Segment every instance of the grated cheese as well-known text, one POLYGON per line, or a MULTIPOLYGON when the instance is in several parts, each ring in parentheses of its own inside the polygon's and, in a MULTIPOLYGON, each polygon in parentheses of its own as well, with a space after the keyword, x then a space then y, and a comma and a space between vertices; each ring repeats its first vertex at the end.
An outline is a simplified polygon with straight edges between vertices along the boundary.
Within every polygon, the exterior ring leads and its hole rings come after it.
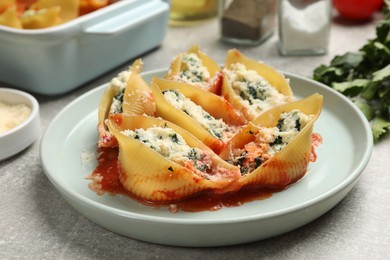
POLYGON ((5 102, 1 101, 0 102, 0 134, 7 132, 19 125, 28 118, 31 113, 31 108, 24 104, 9 104, 5 102))
POLYGON ((86 165, 91 164, 94 159, 96 159, 96 153, 94 152, 90 152, 86 150, 83 150, 81 154, 81 160, 83 165, 86 165))

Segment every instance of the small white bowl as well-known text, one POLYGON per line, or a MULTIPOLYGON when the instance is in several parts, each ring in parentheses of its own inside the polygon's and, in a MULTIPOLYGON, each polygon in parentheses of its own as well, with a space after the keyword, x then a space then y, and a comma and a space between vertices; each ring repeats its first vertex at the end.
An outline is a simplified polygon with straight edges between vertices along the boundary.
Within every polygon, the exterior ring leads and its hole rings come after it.
POLYGON ((31 108, 31 113, 27 119, 20 124, 6 132, 0 134, 0 160, 2 160, 12 156, 23 150, 29 146, 39 137, 40 131, 40 124, 39 105, 37 100, 31 95, 25 92, 13 89, 5 88, 0 88, 0 101, 4 102, 8 104, 25 104, 31 108))

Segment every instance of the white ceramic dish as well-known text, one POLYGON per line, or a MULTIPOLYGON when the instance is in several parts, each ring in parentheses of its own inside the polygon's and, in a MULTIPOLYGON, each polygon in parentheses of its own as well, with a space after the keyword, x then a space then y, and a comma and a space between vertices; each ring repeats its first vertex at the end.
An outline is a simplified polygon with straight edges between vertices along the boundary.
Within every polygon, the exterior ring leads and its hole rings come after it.
POLYGON ((5 159, 14 155, 26 148, 30 145, 39 137, 40 131, 40 124, 39 105, 36 99, 31 95, 25 92, 17 90, 5 88, 0 88, 0 100, 8 104, 14 105, 15 104, 24 104, 31 108, 31 113, 28 118, 19 125, 6 132, 0 134, 0 160, 5 159))
POLYGON ((135 57, 160 45, 166 33, 169 13, 169 4, 162 0, 122 0, 111 5, 58 26, 50 28, 34 30, 23 30, 0 26, 0 81, 30 92, 48 95, 58 95, 69 91, 115 67, 135 57))
MULTIPOLYGON (((367 164, 371 155, 373 145, 371 132, 368 124, 361 112, 344 97, 331 89, 314 81, 291 74, 285 73, 291 81, 292 88, 297 98, 305 97, 317 91, 324 96, 324 105, 322 113, 315 126, 315 131, 321 133, 324 142, 318 149, 318 159, 316 163, 310 164, 308 174, 301 180, 282 192, 276 193, 268 199, 247 203, 239 207, 226 208, 213 212, 186 213, 186 212, 171 213, 165 208, 156 209, 139 204, 128 197, 107 195, 99 196, 88 188, 89 181, 84 179, 96 166, 95 158, 88 163, 81 161, 82 154, 93 154, 96 149, 97 135, 96 130, 98 105, 106 85, 97 88, 78 98, 61 111, 48 127, 41 144, 41 159, 44 170, 53 184, 64 197, 75 209, 94 222, 112 231, 132 238, 161 244, 181 246, 219 246, 243 243, 267 238, 293 230, 317 218, 335 206, 353 187, 367 164)), ((164 70, 144 74, 145 80, 149 81, 153 75, 163 76, 164 70)))

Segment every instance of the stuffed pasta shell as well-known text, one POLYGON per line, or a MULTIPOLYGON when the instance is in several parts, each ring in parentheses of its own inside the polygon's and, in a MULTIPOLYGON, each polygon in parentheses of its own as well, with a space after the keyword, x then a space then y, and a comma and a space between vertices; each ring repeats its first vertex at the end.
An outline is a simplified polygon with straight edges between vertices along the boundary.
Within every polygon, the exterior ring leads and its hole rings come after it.
POLYGON ((22 28, 27 29, 38 29, 52 27, 58 25, 62 22, 60 14, 61 12, 61 7, 59 6, 53 6, 51 7, 50 7, 35 11, 36 10, 30 10, 25 12, 20 16, 20 20, 22 25, 22 28))
POLYGON ((16 3, 20 13, 18 17, 22 26, 17 28, 29 29, 39 29, 51 27, 61 24, 77 17, 78 17, 78 6, 79 4, 77 0, 60 1, 58 0, 37 0, 32 3, 26 4, 15 2, 16 3))
POLYGON ((142 67, 142 61, 138 59, 133 64, 128 71, 124 71, 118 74, 117 77, 113 78, 109 84, 102 97, 99 105, 98 118, 98 127, 99 139, 98 143, 99 147, 109 147, 118 145, 115 139, 105 124, 105 121, 110 114, 122 113, 132 115, 132 114, 139 115, 145 114, 151 116, 155 115, 156 110, 155 105, 154 98, 150 89, 146 83, 142 78, 140 74, 140 71, 142 67))
POLYGON ((182 127, 191 133, 216 152, 220 151, 226 143, 237 131, 245 122, 243 117, 234 109, 230 105, 225 99, 210 92, 197 88, 185 83, 165 80, 163 79, 154 78, 151 84, 152 90, 156 101, 157 115, 182 127))
POLYGON ((16 5, 14 4, 12 4, 10 8, 5 9, 6 7, 1 5, 3 3, 0 3, 0 26, 1 25, 7 26, 15 28, 20 29, 22 28, 22 24, 19 18, 19 14, 18 14, 16 5), (4 11, 2 10, 2 6, 4 9, 6 10, 4 11))
POLYGON ((53 7, 58 7, 59 11, 59 16, 62 24, 63 22, 69 21, 78 17, 79 7, 79 1, 75 0, 60 1, 58 0, 38 0, 31 4, 28 12, 31 10, 36 10, 36 12, 44 11, 45 9, 49 9, 53 7))
POLYGON ((222 79, 221 72, 220 74, 221 69, 216 62, 211 59, 211 58, 201 51, 199 45, 194 45, 196 46, 191 47, 187 52, 178 54, 171 64, 170 68, 165 77, 166 79, 188 83, 200 88, 204 89, 213 93, 219 93, 221 87, 222 79))
POLYGON ((220 154, 222 158, 239 167, 243 177, 239 181, 237 187, 248 186, 255 186, 275 188, 283 188, 303 177, 306 173, 312 150, 312 137, 313 125, 320 113, 322 106, 322 96, 318 94, 314 94, 304 99, 285 104, 266 111, 252 122, 243 128, 233 137, 231 141, 220 154))
POLYGON ((238 51, 234 49, 228 51, 223 72, 222 94, 235 108, 243 113, 247 120, 251 121, 268 109, 289 102, 293 101, 293 94, 287 80, 278 72, 264 63, 258 62, 246 57, 238 51))
POLYGON ((140 199, 161 203, 177 201, 202 191, 208 191, 221 194, 241 176, 238 167, 225 162, 210 149, 188 132, 173 123, 157 118, 142 116, 129 116, 121 114, 114 114, 109 117, 107 125, 118 141, 119 145, 118 163, 119 167, 119 178, 124 188, 140 199))

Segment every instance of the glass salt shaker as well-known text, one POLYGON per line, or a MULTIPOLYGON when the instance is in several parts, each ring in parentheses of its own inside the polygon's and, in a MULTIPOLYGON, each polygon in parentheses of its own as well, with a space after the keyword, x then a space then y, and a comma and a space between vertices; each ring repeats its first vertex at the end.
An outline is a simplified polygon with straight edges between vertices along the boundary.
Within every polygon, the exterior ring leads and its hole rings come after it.
POLYGON ((327 53, 329 41, 331 18, 331 11, 332 5, 331 0, 278 0, 278 11, 279 33, 279 50, 282 55, 321 55, 327 53))
POLYGON ((257 45, 263 42, 273 34, 275 25, 276 13, 276 0, 220 0, 219 13, 219 18, 221 38, 224 41, 232 43, 247 45, 257 45))

